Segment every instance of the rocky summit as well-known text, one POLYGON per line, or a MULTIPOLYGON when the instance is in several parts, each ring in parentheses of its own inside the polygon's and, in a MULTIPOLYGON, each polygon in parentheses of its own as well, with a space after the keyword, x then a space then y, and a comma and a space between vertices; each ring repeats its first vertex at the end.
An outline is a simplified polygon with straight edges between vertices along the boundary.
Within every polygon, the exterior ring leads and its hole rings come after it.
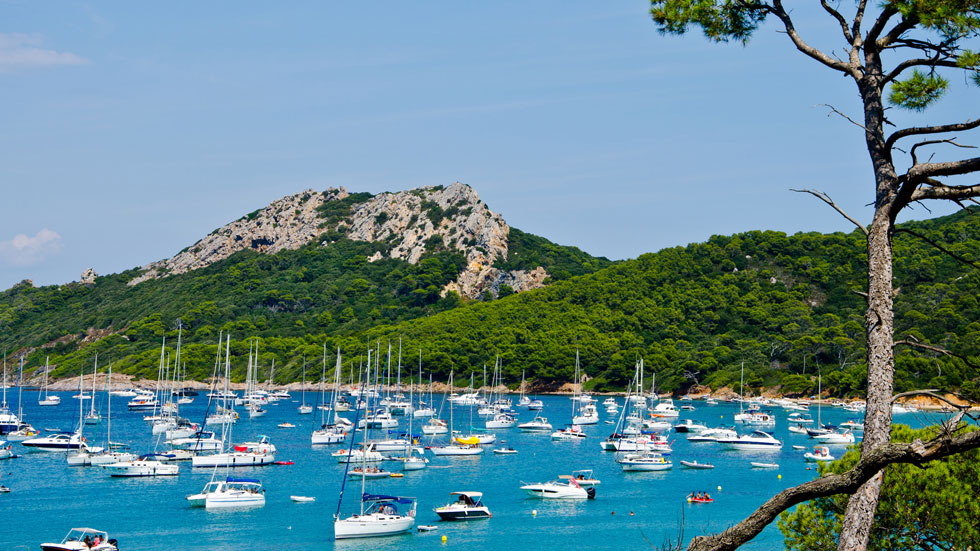
POLYGON ((136 285, 146 280, 184 273, 210 265, 245 249, 270 254, 284 250, 297 249, 317 239, 327 248, 333 242, 331 235, 358 241, 384 242, 387 253, 378 252, 368 260, 376 261, 386 256, 416 265, 426 251, 438 247, 459 251, 466 258, 466 265, 457 278, 445 286, 443 293, 452 291, 474 299, 487 290, 496 295, 503 284, 517 292, 542 287, 549 273, 541 266, 528 270, 502 270, 493 266, 496 259, 507 259, 510 228, 501 215, 490 210, 471 186, 457 182, 447 186, 434 186, 375 195, 350 193, 344 188, 330 188, 323 192, 308 190, 276 200, 267 206, 217 229, 173 257, 148 264, 127 284, 136 285))

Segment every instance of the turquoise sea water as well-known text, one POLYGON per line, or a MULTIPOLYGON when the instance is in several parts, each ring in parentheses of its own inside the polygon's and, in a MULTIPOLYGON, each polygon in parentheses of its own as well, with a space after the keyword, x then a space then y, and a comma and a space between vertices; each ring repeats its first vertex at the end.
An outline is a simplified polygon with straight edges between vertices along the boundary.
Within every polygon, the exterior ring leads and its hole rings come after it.
MULTIPOLYGON (((600 424, 584 427, 590 437, 574 442, 552 442, 548 434, 520 433, 516 428, 496 431, 498 443, 481 456, 457 458, 432 457, 426 470, 405 473, 404 478, 367 481, 367 492, 418 497, 417 524, 438 524, 436 532, 334 542, 331 524, 345 467, 328 455, 340 446, 311 447, 309 437, 315 415, 298 415, 296 400, 268 406, 269 414, 256 420, 241 419, 233 429, 236 443, 266 433, 278 447, 277 459, 295 461, 295 465, 233 469, 235 475, 261 478, 266 490, 267 506, 253 510, 216 512, 188 506, 184 496, 197 492, 211 479, 212 469, 191 469, 189 462, 182 463, 179 477, 112 479, 98 467, 67 467, 64 454, 29 452, 14 442, 14 451, 23 457, 0 462, 3 483, 14 491, 0 495, 0 513, 6 521, 0 531, 0 550, 37 549, 41 541, 59 541, 70 528, 85 526, 105 530, 120 542, 120 550, 208 550, 253 547, 262 549, 367 551, 390 546, 424 549, 636 549, 658 548, 665 538, 675 538, 683 521, 685 539, 723 529, 744 518, 775 492, 810 479, 816 474, 791 445, 813 445, 807 437, 787 432, 786 412, 774 407, 778 420, 774 433, 785 445, 779 452, 722 451, 716 444, 686 442, 685 435, 672 432, 674 469, 665 472, 623 473, 612 452, 601 452, 598 443, 613 431, 615 418, 600 408, 600 424), (589 467, 601 481, 595 500, 568 502, 530 499, 519 488, 523 482, 542 482, 589 467), (462 523, 440 522, 432 509, 447 502, 451 491, 481 490, 494 518, 462 523), (691 491, 709 491, 716 500, 713 504, 687 504, 685 498, 691 491), (681 459, 713 463, 714 470, 689 470, 678 464, 681 459), (519 450, 518 455, 495 455, 490 450, 503 442, 519 450), (777 462, 779 469, 752 469, 749 461, 777 462), (315 503, 292 503, 289 495, 316 496, 315 503), (297 428, 279 430, 277 423, 293 422, 297 428)), ((126 411, 126 397, 113 399, 113 441, 129 443, 136 454, 154 451, 154 438, 140 413, 126 411)), ((79 412, 71 392, 61 393, 61 406, 38 407, 34 392, 24 394, 24 418, 38 429, 71 427, 79 412)), ((732 425, 737 404, 708 405, 695 400, 696 411, 683 411, 680 419, 693 418, 711 426, 732 425)), ((571 420, 571 408, 568 396, 544 396, 544 414, 557 429, 571 420)), ((782 538, 774 524, 745 549, 782 549, 782 538)), ((348 484, 341 510, 344 517, 357 510, 360 481, 348 484)), ((207 399, 202 393, 181 415, 202 422, 207 399)), ((823 421, 838 423, 856 416, 835 408, 823 408, 823 421)), ((896 415, 896 421, 919 427, 935 416, 920 414, 896 415)), ((89 441, 98 446, 104 441, 104 425, 85 427, 89 441)), ((455 408, 456 429, 468 429, 469 408, 455 408)), ((519 423, 531 419, 533 412, 519 411, 519 423)), ((839 457, 842 446, 831 449, 839 457)))

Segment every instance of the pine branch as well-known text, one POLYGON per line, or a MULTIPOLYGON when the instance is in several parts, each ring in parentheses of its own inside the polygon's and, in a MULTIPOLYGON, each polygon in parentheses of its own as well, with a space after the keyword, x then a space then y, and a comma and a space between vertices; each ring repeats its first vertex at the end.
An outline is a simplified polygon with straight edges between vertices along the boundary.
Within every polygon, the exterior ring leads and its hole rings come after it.
POLYGON ((862 230, 865 235, 868 235, 868 229, 845 212, 824 192, 805 189, 790 189, 790 191, 801 193, 808 193, 820 199, 836 210, 840 214, 845 218, 851 222, 857 227, 862 230))
POLYGON ((932 134, 961 131, 974 129, 980 126, 980 118, 971 120, 965 122, 925 127, 912 127, 898 130, 889 136, 886 141, 886 148, 891 149, 900 139, 915 135, 932 134))

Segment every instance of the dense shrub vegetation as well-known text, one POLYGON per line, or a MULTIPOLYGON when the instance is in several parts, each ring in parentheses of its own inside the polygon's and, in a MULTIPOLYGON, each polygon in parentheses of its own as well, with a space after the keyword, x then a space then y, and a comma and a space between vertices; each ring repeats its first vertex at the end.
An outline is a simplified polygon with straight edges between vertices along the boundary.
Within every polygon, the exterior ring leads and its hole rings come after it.
MULTIPOLYGON (((424 369, 442 380, 453 367, 462 379, 501 355, 508 382, 518 382, 521 372, 542 383, 570 380, 577 346, 592 389, 622 389, 639 357, 656 374, 658 390, 682 390, 695 382, 717 388, 737 385, 743 361, 749 389, 779 386, 789 394, 813 394, 818 370, 823 374, 823 388, 834 395, 860 395, 864 386, 864 238, 860 233, 800 234, 755 231, 665 250, 615 264, 513 229, 511 255, 497 264, 512 269, 544 264, 551 274, 564 273, 545 288, 485 301, 465 301, 453 293, 440 298, 440 289, 458 274, 464 259, 448 251, 429 253, 417 266, 389 259, 370 263, 365 259, 385 245, 339 240, 325 247, 314 245, 273 255, 242 253, 202 270, 127 287, 133 271, 99 278, 95 286, 17 287, 0 294, 0 345, 9 350, 33 347, 92 328, 115 330, 111 336, 79 348, 79 339, 32 351, 27 362, 33 370, 50 354, 59 376, 78 372, 98 350, 102 359, 111 358, 117 370, 151 376, 156 372, 161 338, 176 339, 176 318, 183 320, 188 374, 201 379, 211 373, 218 331, 231 332, 237 373, 242 377, 248 337, 260 337, 262 366, 276 360, 278 382, 298 379, 303 358, 320 360, 324 342, 331 351, 340 346, 349 366, 369 347, 403 340, 407 364, 415 366, 421 348, 424 369)), ((980 272, 917 237, 940 243, 963 259, 978 261, 980 218, 966 213, 905 225, 896 236, 896 325, 899 338, 909 335, 975 359, 980 349, 980 272)), ((900 348, 896 360, 896 388, 928 387, 960 391, 977 398, 979 375, 963 361, 929 352, 900 348)))

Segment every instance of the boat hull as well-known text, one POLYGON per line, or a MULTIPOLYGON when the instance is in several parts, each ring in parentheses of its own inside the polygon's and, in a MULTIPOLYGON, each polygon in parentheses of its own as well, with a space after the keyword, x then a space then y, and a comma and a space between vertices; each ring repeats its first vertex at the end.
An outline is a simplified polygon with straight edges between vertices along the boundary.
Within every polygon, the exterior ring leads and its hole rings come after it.
POLYGON ((409 531, 414 527, 415 519, 411 517, 380 515, 376 513, 371 515, 357 516, 336 520, 334 524, 335 532, 335 539, 345 539, 386 536, 404 533, 409 531))

